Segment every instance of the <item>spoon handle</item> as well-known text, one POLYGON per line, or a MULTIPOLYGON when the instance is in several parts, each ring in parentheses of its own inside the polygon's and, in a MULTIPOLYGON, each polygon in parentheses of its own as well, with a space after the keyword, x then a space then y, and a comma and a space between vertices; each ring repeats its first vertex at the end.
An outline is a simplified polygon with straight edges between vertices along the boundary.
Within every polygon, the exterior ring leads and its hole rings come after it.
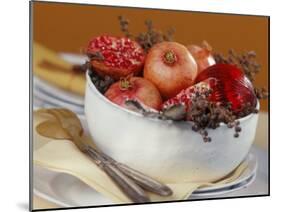
POLYGON ((172 195, 173 192, 172 191, 169 187, 146 175, 145 175, 138 171, 127 166, 127 165, 119 163, 117 163, 116 166, 124 173, 129 177, 135 181, 133 182, 135 182, 144 189, 151 192, 155 193, 161 196, 168 196, 172 195))
POLYGON ((142 188, 141 188, 123 173, 115 166, 112 164, 108 162, 104 161, 104 160, 96 151, 92 151, 89 147, 86 151, 86 152, 100 168, 102 168, 105 172, 128 197, 129 198, 135 203, 141 203, 150 202, 150 200, 144 192, 142 188))
POLYGON ((172 195, 172 191, 169 187, 162 183, 138 171, 124 164, 120 163, 116 161, 112 158, 104 153, 96 150, 90 146, 87 146, 90 150, 95 152, 101 156, 105 160, 113 164, 121 171, 130 178, 136 183, 143 188, 147 190, 162 196, 168 196, 172 195))

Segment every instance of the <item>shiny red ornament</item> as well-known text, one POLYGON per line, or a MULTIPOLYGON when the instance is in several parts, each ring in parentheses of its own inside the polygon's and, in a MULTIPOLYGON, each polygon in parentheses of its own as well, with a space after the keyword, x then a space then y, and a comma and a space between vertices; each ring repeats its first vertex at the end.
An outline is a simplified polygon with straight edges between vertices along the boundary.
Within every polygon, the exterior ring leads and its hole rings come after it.
POLYGON ((234 112, 238 113, 243 110, 243 108, 247 103, 251 106, 255 107, 257 103, 257 100, 252 83, 239 68, 234 65, 226 64, 216 64, 211 66, 200 73, 195 80, 197 83, 205 80, 211 77, 217 79, 217 84, 213 88, 212 100, 219 102, 223 104, 231 103, 231 107, 234 112))

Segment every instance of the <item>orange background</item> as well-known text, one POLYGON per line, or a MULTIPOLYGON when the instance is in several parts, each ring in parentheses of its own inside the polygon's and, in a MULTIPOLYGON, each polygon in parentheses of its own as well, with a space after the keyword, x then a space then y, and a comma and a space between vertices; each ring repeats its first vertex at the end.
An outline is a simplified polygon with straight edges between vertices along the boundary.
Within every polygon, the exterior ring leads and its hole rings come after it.
MULTIPOLYGON (((87 44, 91 37, 102 34, 118 35, 122 35, 117 17, 121 14, 130 20, 129 26, 131 33, 136 34, 145 30, 144 22, 147 18, 152 20, 156 28, 164 31, 171 27, 176 30, 174 40, 183 44, 201 44, 202 40, 207 40, 216 52, 226 53, 231 48, 238 52, 253 50, 257 53, 259 63, 262 65, 262 69, 254 84, 259 87, 268 87, 268 29, 269 21, 268 17, 248 16, 206 13, 148 9, 128 8, 90 5, 38 2, 33 2, 33 36, 34 40, 58 52, 70 52, 79 53, 87 44)), ((261 101, 262 110, 268 110, 268 101, 261 101)))

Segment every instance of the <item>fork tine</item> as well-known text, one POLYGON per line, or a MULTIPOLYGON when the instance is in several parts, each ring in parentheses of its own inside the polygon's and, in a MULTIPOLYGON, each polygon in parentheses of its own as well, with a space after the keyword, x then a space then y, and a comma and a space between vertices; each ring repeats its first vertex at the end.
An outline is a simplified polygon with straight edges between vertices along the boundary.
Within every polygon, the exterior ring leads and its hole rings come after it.
POLYGON ((56 119, 62 124, 63 124, 61 118, 62 116, 64 118, 65 117, 60 111, 60 109, 55 109, 57 108, 53 109, 50 109, 49 112, 51 114, 54 116, 55 116, 56 119))
POLYGON ((76 115, 76 114, 69 110, 62 108, 58 108, 60 109, 56 109, 53 111, 55 114, 55 115, 60 122, 64 128, 67 128, 67 131, 73 135, 73 133, 78 133, 76 134, 82 135, 83 133, 83 128, 81 123, 79 119, 76 115), (67 122, 63 121, 63 119, 72 120, 72 123, 71 125, 69 121, 67 122), (72 129, 70 132, 69 128, 73 128, 72 129), (73 125, 76 125, 76 127, 71 126, 73 125), (76 131, 73 131, 74 130, 76 131))
POLYGON ((68 109, 64 108, 61 109, 64 114, 68 117, 70 117, 76 120, 77 122, 78 124, 78 121, 80 126, 82 129, 82 125, 80 120, 74 112, 68 109))
POLYGON ((55 110, 60 113, 60 114, 66 118, 70 118, 68 117, 71 116, 71 118, 77 117, 73 114, 73 112, 65 108, 56 108, 55 110))
POLYGON ((59 116, 57 117, 62 117, 68 119, 70 118, 70 116, 66 111, 64 108, 55 108, 53 111, 59 116))
POLYGON ((65 115, 69 116, 69 111, 71 111, 65 108, 60 108, 61 113, 65 115))
POLYGON ((70 115, 74 118, 76 118, 77 117, 75 113, 72 111, 68 109, 64 108, 62 110, 65 114, 70 115))

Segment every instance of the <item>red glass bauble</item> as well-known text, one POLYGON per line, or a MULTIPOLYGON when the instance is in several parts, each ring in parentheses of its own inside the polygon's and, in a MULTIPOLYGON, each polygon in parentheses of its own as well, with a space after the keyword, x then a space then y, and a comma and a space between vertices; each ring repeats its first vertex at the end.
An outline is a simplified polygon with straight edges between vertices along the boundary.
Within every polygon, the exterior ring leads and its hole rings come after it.
POLYGON ((223 104, 231 103, 233 111, 237 113, 241 111, 246 104, 250 104, 250 105, 255 107, 257 103, 257 100, 252 83, 250 81, 241 70, 234 65, 226 64, 216 64, 209 67, 200 73, 197 77, 195 81, 197 83, 207 79, 211 77, 217 79, 217 83, 215 87, 211 88, 213 89, 212 100, 215 101, 220 102, 223 104))

